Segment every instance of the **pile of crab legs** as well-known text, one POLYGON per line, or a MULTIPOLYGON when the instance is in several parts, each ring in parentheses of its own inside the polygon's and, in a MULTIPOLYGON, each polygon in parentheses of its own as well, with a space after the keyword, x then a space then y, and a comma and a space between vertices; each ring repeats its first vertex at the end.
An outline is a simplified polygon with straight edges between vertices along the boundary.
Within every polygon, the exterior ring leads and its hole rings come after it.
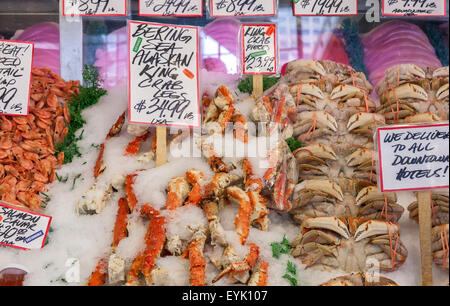
POLYGON ((1 200, 14 204, 35 209, 40 209, 43 205, 40 193, 46 191, 45 184, 53 182, 56 177, 55 168, 61 166, 64 160, 64 152, 56 153, 55 145, 63 141, 65 136, 68 132, 68 125, 70 121, 70 114, 67 102, 73 95, 78 93, 79 82, 70 81, 66 82, 59 76, 46 68, 33 68, 32 72, 29 111, 28 116, 0 116, 0 192, 1 200))
MULTIPOLYGON (((238 203, 239 211, 235 221, 235 230, 244 246, 252 225, 264 231, 268 230, 269 222, 266 200, 260 193, 263 188, 263 180, 254 174, 251 163, 245 158, 240 162, 244 175, 243 179, 237 175, 230 172, 231 168, 209 147, 201 145, 211 169, 216 173, 210 181, 198 169, 189 169, 184 176, 175 177, 168 181, 166 210, 175 210, 182 205, 192 205, 203 208, 208 221, 208 229, 202 224, 190 224, 187 229, 192 233, 190 241, 184 243, 178 236, 166 237, 165 217, 148 203, 140 205, 140 215, 149 220, 147 233, 145 237, 145 249, 138 254, 133 261, 126 277, 125 285, 139 285, 142 274, 147 285, 160 284, 167 275, 167 271, 156 266, 155 262, 165 247, 169 253, 190 260, 190 284, 196 286, 205 285, 206 260, 203 254, 205 244, 209 236, 212 245, 219 245, 225 248, 221 259, 211 258, 211 262, 221 271, 212 281, 214 283, 227 275, 240 282, 250 285, 267 285, 268 262, 259 259, 259 246, 249 243, 249 253, 243 261, 239 258, 226 238, 218 214, 218 209, 228 202, 238 203)), ((124 260, 115 255, 115 249, 121 240, 127 236, 126 224, 127 216, 139 206, 133 188, 134 181, 138 173, 128 175, 123 179, 114 179, 111 185, 113 191, 124 189, 126 197, 120 199, 114 231, 110 260, 102 258, 89 279, 88 285, 104 285, 108 277, 109 283, 125 280, 119 275, 124 273, 124 260)), ((225 124, 232 118, 240 118, 240 124, 234 136, 242 142, 247 142, 244 117, 232 111, 234 99, 226 87, 222 86, 217 90, 215 98, 207 104, 209 107, 205 124, 211 125, 217 123, 221 128, 215 130, 224 133, 225 124), (221 102, 227 101, 228 107, 222 106, 218 108, 221 102), (212 115, 217 110, 220 114, 212 115)), ((122 114, 107 135, 106 140, 117 135, 122 128, 125 114, 122 114)), ((103 143, 94 171, 97 178, 104 170, 102 159, 104 147, 103 143)), ((92 211, 85 197, 78 206, 84 212, 92 211)), ((94 208, 99 214, 99 207, 98 203, 94 208)), ((139 135, 134 143, 138 143, 139 135)), ((126 152, 130 153, 128 145, 126 152)), ((101 201, 106 202, 104 197, 101 201)))

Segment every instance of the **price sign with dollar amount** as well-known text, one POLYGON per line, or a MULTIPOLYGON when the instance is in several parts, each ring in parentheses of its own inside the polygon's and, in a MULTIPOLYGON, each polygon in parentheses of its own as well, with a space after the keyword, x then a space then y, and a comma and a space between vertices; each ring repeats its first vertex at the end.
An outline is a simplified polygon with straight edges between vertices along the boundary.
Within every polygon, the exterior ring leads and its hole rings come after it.
POLYGON ((181 26, 130 21, 128 25, 129 31, 129 121, 135 123, 187 127, 199 127, 201 120, 199 102, 199 54, 198 45, 199 41, 198 28, 190 26, 181 26))
POLYGON ((210 13, 212 17, 233 17, 240 16, 244 17, 253 16, 276 16, 276 0, 210 0, 210 13))
POLYGON ((127 13, 127 0, 63 0, 63 16, 125 16, 127 13))
POLYGON ((242 37, 242 60, 243 74, 277 74, 277 39, 276 24, 243 24, 241 33, 242 37))
POLYGON ((139 0, 139 16, 161 16, 184 17, 201 17, 203 14, 203 0, 139 0))
POLYGON ((446 0, 383 0, 383 15, 398 16, 406 16, 429 17, 446 17, 446 0))
POLYGON ((357 15, 358 9, 357 0, 293 0, 294 4, 293 5, 294 16, 332 16, 353 15, 357 15))
POLYGON ((25 116, 28 115, 29 101, 31 86, 31 76, 34 48, 34 43, 3 40, 0 40, 0 114, 5 115, 25 116))

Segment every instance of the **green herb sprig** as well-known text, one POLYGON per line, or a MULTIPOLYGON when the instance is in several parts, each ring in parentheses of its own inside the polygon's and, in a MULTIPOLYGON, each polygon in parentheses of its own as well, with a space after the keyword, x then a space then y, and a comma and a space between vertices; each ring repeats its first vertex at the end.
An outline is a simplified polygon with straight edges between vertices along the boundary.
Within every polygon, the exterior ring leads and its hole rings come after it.
POLYGON ((89 65, 85 65, 82 75, 83 76, 84 84, 79 86, 79 94, 73 95, 67 103, 71 119, 69 124, 65 123, 68 127, 68 132, 62 142, 56 144, 55 148, 57 152, 64 152, 64 163, 70 163, 74 157, 80 157, 81 155, 77 142, 82 139, 84 130, 76 137, 76 133, 86 122, 81 114, 84 109, 97 103, 101 97, 108 92, 101 87, 102 80, 100 80, 98 70, 94 67, 89 65))

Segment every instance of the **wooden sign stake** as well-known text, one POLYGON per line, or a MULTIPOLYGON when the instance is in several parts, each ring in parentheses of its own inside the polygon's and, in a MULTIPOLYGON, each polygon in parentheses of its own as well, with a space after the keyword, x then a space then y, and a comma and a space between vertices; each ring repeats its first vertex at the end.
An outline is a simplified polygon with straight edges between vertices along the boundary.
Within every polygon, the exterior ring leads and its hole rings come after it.
POLYGON ((156 129, 156 166, 158 167, 166 163, 167 162, 167 158, 166 131, 166 127, 164 126, 157 126, 156 129))
POLYGON ((257 100, 262 96, 263 92, 263 75, 258 74, 254 74, 256 75, 253 75, 253 92, 252 94, 254 99, 257 100))
POLYGON ((418 193, 419 219, 420 238, 421 260, 422 282, 422 286, 432 286, 433 282, 432 277, 432 261, 431 232, 432 228, 431 219, 431 197, 429 191, 422 191, 418 193))

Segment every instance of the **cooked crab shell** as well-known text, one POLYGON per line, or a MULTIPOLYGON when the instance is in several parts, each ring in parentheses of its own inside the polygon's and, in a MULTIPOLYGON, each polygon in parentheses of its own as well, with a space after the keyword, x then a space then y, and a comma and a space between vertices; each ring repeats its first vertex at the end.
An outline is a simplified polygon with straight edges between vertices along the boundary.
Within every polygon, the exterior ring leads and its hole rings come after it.
POLYGON ((352 272, 364 272, 371 268, 374 264, 378 265, 381 270, 393 270, 399 267, 406 259, 408 252, 399 238, 399 229, 398 225, 388 222, 376 220, 355 219, 351 218, 343 219, 339 219, 332 217, 316 217, 306 219, 302 225, 301 230, 301 235, 292 241, 293 249, 290 254, 295 257, 299 257, 307 267, 318 266, 325 268, 339 268, 345 271, 352 272), (310 236, 306 234, 312 230, 324 232, 325 235, 316 235, 310 236), (323 239, 328 236, 333 238, 323 239))

